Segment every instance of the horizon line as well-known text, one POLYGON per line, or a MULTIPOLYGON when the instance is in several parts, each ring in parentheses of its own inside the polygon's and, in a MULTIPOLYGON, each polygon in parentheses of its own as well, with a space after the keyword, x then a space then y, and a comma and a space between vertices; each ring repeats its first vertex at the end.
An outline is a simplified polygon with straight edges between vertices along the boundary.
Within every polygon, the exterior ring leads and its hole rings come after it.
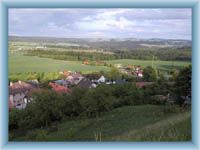
POLYGON ((111 38, 101 37, 86 37, 88 38, 80 37, 64 37, 48 36, 36 36, 24 35, 26 36, 20 35, 8 35, 8 37, 20 37, 24 38, 28 37, 26 38, 32 38, 30 37, 35 38, 55 38, 60 39, 58 38, 62 39, 60 38, 65 39, 131 39, 146 40, 153 40, 151 39, 160 40, 179 40, 192 41, 192 39, 174 39, 176 38, 172 39, 174 38, 168 39, 170 38, 158 38, 154 37, 150 38, 143 38, 129 37, 119 38, 115 37, 111 38))

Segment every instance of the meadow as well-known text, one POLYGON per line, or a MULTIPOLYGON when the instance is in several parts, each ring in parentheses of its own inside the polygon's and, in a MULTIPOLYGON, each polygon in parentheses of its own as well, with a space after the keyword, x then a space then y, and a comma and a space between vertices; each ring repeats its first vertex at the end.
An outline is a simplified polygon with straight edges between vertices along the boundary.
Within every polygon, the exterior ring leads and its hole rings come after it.
MULTIPOLYGON (((81 61, 68 61, 58 60, 47 58, 42 58, 35 56, 30 56, 14 55, 10 55, 9 58, 9 73, 12 74, 18 73, 33 72, 54 72, 63 70, 80 71, 84 73, 96 72, 101 71, 109 71, 110 69, 109 67, 103 66, 99 66, 83 65, 81 61)), ((119 60, 115 60, 105 61, 109 64, 113 64, 132 65, 148 66, 152 66, 152 65, 158 69, 169 70, 167 69, 179 68, 191 64, 190 62, 176 61, 159 61, 143 60, 123 59, 117 59, 119 60)))
POLYGON ((154 61, 150 60, 141 60, 125 59, 117 59, 119 60, 115 60, 105 61, 110 64, 114 64, 131 65, 137 65, 145 67, 148 66, 152 66, 157 68, 158 69, 168 70, 169 69, 178 68, 190 65, 191 63, 192 62, 182 61, 168 61, 152 60, 154 61))
POLYGON ((126 106, 112 110, 111 112, 108 112, 99 117, 95 118, 83 118, 85 117, 69 120, 70 119, 64 120, 60 123, 56 125, 56 129, 48 128, 44 128, 29 130, 26 134, 14 131, 10 133, 10 140, 19 141, 78 141, 191 141, 191 114, 188 109, 188 111, 181 111, 182 108, 175 106, 171 108, 166 108, 166 106, 160 105, 161 106, 151 105, 144 105, 140 106, 126 106))
POLYGON ((81 61, 68 61, 58 60, 46 58, 42 58, 35 56, 27 56, 17 55, 13 56, 9 56, 9 73, 12 74, 17 73, 36 72, 53 72, 66 70, 75 71, 80 71, 86 73, 91 72, 95 72, 103 70, 104 71, 109 70, 109 68, 108 67, 100 66, 95 66, 83 65, 81 61))

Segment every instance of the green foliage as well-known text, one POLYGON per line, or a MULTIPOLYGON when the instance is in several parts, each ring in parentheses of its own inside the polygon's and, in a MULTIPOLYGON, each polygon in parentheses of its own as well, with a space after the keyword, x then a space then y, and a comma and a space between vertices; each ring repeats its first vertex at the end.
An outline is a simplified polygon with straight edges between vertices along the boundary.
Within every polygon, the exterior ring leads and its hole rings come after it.
POLYGON ((114 80, 113 81, 121 78, 121 74, 117 68, 113 67, 112 66, 111 70, 106 73, 105 74, 106 78, 110 80, 114 80))
MULTIPOLYGON (((12 132, 14 136, 9 140, 14 141, 95 141, 94 133, 101 133, 101 140, 104 141, 180 141, 191 141, 191 112, 177 112, 163 113, 163 106, 147 105, 142 105, 140 106, 127 106, 115 109, 102 115, 97 118, 82 118, 65 120, 57 124, 58 130, 56 131, 47 132, 47 128, 41 129, 36 129, 30 130, 24 135, 19 135, 15 132, 12 132)), ((179 107, 175 105, 176 108, 180 108, 179 107)))
POLYGON ((99 52, 95 52, 79 51, 64 51, 50 50, 46 51, 42 50, 28 50, 26 55, 31 56, 36 56, 48 58, 51 58, 59 60, 65 60, 70 61, 68 60, 78 61, 82 61, 86 59, 89 60, 93 61, 100 60, 107 60, 114 59, 115 57, 114 55, 107 53, 99 52))
POLYGON ((180 95, 190 94, 191 92, 191 79, 192 71, 192 67, 191 65, 189 66, 184 68, 180 70, 180 72, 177 77, 176 81, 176 85, 179 87, 178 91, 180 95))
POLYGON ((143 76, 144 80, 150 82, 158 80, 157 79, 157 73, 155 69, 149 66, 148 66, 143 69, 143 73, 144 75, 143 76))
POLYGON ((96 89, 92 89, 87 92, 81 100, 84 111, 87 115, 92 116, 98 116, 103 112, 111 110, 113 106, 113 102, 114 98, 112 95, 112 93, 111 88, 105 85, 100 85, 102 86, 98 86, 96 89))
POLYGON ((189 66, 184 68, 180 70, 180 71, 176 79, 176 85, 175 85, 176 87, 175 92, 178 98, 177 99, 177 103, 181 105, 181 103, 182 105, 184 101, 179 97, 182 96, 191 96, 191 83, 192 71, 192 67, 191 65, 189 66))
POLYGON ((123 59, 135 59, 146 60, 150 60, 152 59, 152 55, 158 60, 168 60, 187 61, 191 61, 191 49, 189 48, 184 48, 180 49, 174 48, 167 48, 169 49, 163 48, 158 49, 154 48, 155 49, 149 48, 137 48, 131 49, 128 51, 118 50, 118 48, 114 49, 109 49, 110 53, 106 53, 106 50, 102 51, 92 51, 89 49, 80 48, 78 51, 76 48, 66 48, 65 46, 65 51, 63 51, 63 49, 64 48, 56 46, 54 49, 52 46, 48 48, 48 50, 29 49, 30 50, 25 51, 26 55, 31 56, 38 56, 47 58, 51 58, 59 60, 70 60, 77 61, 81 60, 82 61, 86 59, 93 61, 94 60, 102 60, 123 59))
POLYGON ((20 112, 20 110, 16 109, 11 109, 9 112, 9 129, 17 129, 19 126, 20 112))

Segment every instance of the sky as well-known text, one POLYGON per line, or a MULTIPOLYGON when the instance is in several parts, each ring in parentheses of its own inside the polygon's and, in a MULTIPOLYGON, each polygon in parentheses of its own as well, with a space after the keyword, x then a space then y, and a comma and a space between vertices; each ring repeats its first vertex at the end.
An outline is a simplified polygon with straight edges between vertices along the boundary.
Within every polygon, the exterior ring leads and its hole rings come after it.
POLYGON ((173 39, 184 39, 191 40, 191 29, 192 23, 191 19, 192 14, 190 8, 181 8, 177 9, 173 8, 169 9, 164 8, 160 9, 140 9, 142 8, 134 9, 119 8, 97 9, 77 9, 73 8, 69 9, 60 9, 56 8, 46 9, 45 8, 41 9, 37 8, 33 9, 28 8, 24 9, 18 8, 10 8, 8 20, 9 24, 9 35, 22 36, 38 36, 53 37, 76 38, 131 38, 148 39, 152 38, 173 39))

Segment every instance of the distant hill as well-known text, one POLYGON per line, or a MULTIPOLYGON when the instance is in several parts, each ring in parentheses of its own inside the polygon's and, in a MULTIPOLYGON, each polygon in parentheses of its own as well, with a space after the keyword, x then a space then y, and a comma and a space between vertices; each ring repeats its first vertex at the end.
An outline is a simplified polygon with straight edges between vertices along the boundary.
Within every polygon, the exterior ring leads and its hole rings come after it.
POLYGON ((146 39, 126 38, 111 39, 105 38, 64 38, 44 37, 25 37, 13 36, 9 36, 9 41, 31 42, 42 43, 47 43, 45 44, 51 43, 51 44, 55 43, 71 44, 75 46, 85 47, 98 49, 109 50, 113 51, 116 50, 131 50, 141 48, 151 48, 158 49, 169 48, 188 49, 186 48, 191 49, 192 44, 192 40, 187 40, 175 39, 177 40, 171 39, 146 39))

